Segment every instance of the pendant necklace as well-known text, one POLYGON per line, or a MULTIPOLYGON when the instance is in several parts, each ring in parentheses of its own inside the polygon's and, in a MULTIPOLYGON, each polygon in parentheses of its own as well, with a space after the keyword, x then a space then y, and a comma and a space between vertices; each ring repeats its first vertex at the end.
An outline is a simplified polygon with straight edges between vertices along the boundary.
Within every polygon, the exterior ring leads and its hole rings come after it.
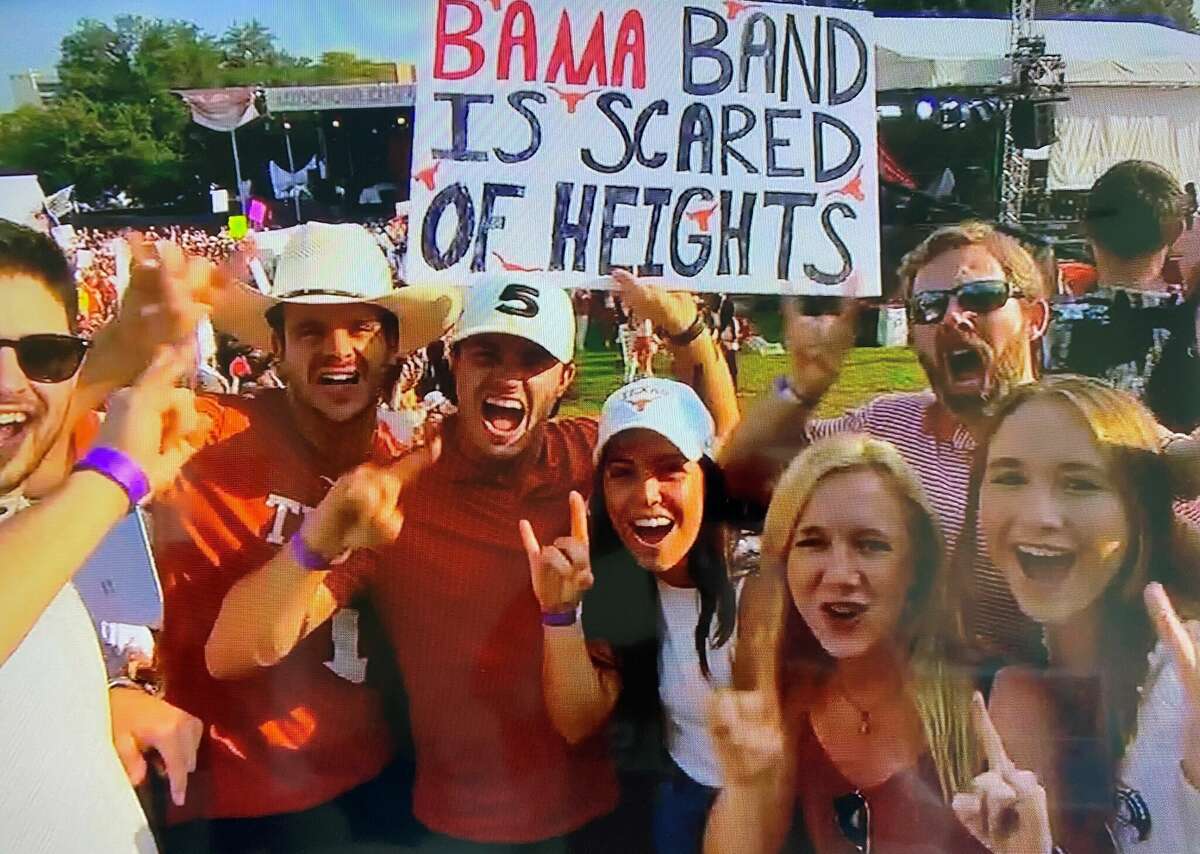
POLYGON ((870 734, 871 728, 871 709, 865 708, 856 701, 845 688, 842 680, 839 674, 837 678, 837 686, 839 694, 850 704, 859 715, 860 719, 858 730, 859 734, 865 736, 870 734))

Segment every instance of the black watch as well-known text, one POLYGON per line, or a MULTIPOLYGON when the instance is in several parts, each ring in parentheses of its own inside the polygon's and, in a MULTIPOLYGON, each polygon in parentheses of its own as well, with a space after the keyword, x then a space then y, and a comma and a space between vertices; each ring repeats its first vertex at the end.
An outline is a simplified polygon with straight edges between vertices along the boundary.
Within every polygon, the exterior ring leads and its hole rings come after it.
POLYGON ((678 347, 687 346, 698 338, 705 331, 707 327, 701 313, 697 312, 696 316, 688 328, 679 333, 667 337, 668 342, 672 345, 678 347))

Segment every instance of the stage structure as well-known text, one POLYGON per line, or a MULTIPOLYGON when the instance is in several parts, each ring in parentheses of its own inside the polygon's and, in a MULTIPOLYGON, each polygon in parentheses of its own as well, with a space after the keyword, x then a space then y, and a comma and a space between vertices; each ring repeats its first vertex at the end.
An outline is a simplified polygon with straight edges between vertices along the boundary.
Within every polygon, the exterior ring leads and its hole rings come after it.
POLYGON ((1046 38, 1033 32, 1035 0, 1012 0, 1008 56, 1011 61, 1011 88, 1005 93, 1003 141, 999 196, 1001 221, 1010 225, 1019 224, 1025 192, 1028 186, 1029 167, 1024 150, 1044 148, 1054 142, 1054 103, 1068 99, 1061 97, 1065 87, 1065 63, 1061 54, 1046 53, 1046 38))
POLYGON ((380 81, 364 83, 276 87, 230 87, 219 89, 176 91, 192 109, 193 120, 204 127, 230 132, 236 178, 243 210, 247 209, 249 184, 256 184, 255 194, 288 201, 297 222, 303 219, 299 196, 316 198, 324 216, 340 216, 333 208, 382 205, 407 198, 412 138, 414 87, 411 82, 380 81), (251 123, 248 143, 239 148, 237 130, 251 123))

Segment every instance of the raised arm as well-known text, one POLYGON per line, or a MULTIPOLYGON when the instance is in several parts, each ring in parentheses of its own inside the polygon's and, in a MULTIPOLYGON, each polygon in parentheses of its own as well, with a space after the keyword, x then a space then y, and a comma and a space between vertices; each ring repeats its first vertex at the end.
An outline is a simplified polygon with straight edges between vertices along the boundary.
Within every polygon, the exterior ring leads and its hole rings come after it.
POLYGON ((289 654, 300 641, 334 614, 339 604, 326 583, 335 560, 359 549, 372 549, 392 543, 399 535, 405 516, 401 501, 404 488, 439 456, 440 440, 436 441, 386 466, 367 462, 340 478, 290 541, 264 566, 238 581, 227 593, 205 648, 206 666, 216 679, 236 679, 248 675, 258 668, 273 666, 289 654))
POLYGON ((93 345, 83 366, 72 402, 69 424, 100 406, 111 391, 129 384, 147 366, 160 346, 190 343, 199 319, 231 289, 230 276, 206 259, 187 255, 177 245, 164 241, 153 247, 135 234, 129 238, 132 259, 129 285, 123 297, 117 317, 96 334, 93 345))
POLYGON ((732 433, 740 418, 734 383, 716 342, 705 326, 691 293, 668 291, 660 286, 643 283, 624 270, 615 270, 612 276, 619 286, 622 299, 637 317, 647 318, 666 335, 665 342, 673 357, 674 369, 678 380, 691 384, 714 418, 718 441, 722 441, 732 433))
POLYGON ((520 533, 528 557, 533 588, 543 614, 543 693, 548 714, 557 731, 570 743, 577 743, 597 731, 609 717, 620 693, 620 679, 615 671, 598 668, 591 658, 577 613, 582 597, 593 584, 589 553, 586 504, 578 492, 570 492, 571 536, 557 538, 552 545, 542 547, 528 520, 520 521, 520 533))
POLYGON ((767 505, 775 482, 793 458, 807 443, 807 426, 812 413, 839 375, 843 362, 854 341, 858 307, 853 301, 840 314, 802 315, 789 298, 784 298, 781 304, 785 322, 785 336, 791 360, 791 370, 779 385, 766 391, 749 409, 720 453, 721 466, 733 495, 767 505))
POLYGON ((774 700, 768 691, 758 689, 751 691, 724 690, 714 695, 710 710, 710 729, 722 769, 724 784, 709 814, 703 846, 704 854, 767 854, 778 851, 784 842, 791 820, 794 796, 793 771, 784 750, 785 740, 774 700))
MULTIPOLYGON (((33 506, 0 523, 0 649, 0 665, 7 660, 65 584, 100 543, 111 527, 130 509, 130 496, 116 481, 95 471, 87 470, 71 473, 60 487, 33 506)), ((152 491, 168 484, 195 448, 190 442, 200 427, 191 392, 172 386, 188 365, 188 354, 171 350, 156 360, 134 386, 111 397, 108 415, 96 444, 120 453, 143 472, 152 491)))

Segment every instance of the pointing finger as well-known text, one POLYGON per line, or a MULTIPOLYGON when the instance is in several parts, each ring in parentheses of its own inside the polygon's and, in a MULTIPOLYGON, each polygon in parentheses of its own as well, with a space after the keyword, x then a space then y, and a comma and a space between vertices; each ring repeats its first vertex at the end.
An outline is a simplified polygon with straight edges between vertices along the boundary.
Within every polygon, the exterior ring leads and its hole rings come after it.
POLYGON ((535 570, 538 568, 541 551, 540 544, 530 522, 527 520, 523 519, 519 521, 519 530, 522 541, 531 569, 535 570))
POLYGON ((988 712, 982 696, 979 692, 974 692, 971 705, 973 723, 978 737, 983 748, 990 770, 1002 773, 1011 772, 1015 768, 1004 747, 1003 742, 992 721, 988 712))
POLYGON ((785 328, 798 318, 802 316, 799 311, 797 305, 797 298, 784 295, 781 299, 781 311, 785 324, 785 328))
POLYGON ((571 536, 586 546, 589 542, 588 527, 588 515, 587 506, 581 494, 576 491, 570 491, 569 499, 571 522, 571 536))
POLYGON ((145 778, 147 771, 147 764, 139 746, 133 736, 127 733, 123 733, 114 738, 114 746, 126 773, 131 785, 136 786, 140 785, 145 778))
POLYGON ((388 474, 397 480, 402 488, 437 461, 441 452, 441 437, 436 437, 416 450, 403 455, 387 466, 388 474))

